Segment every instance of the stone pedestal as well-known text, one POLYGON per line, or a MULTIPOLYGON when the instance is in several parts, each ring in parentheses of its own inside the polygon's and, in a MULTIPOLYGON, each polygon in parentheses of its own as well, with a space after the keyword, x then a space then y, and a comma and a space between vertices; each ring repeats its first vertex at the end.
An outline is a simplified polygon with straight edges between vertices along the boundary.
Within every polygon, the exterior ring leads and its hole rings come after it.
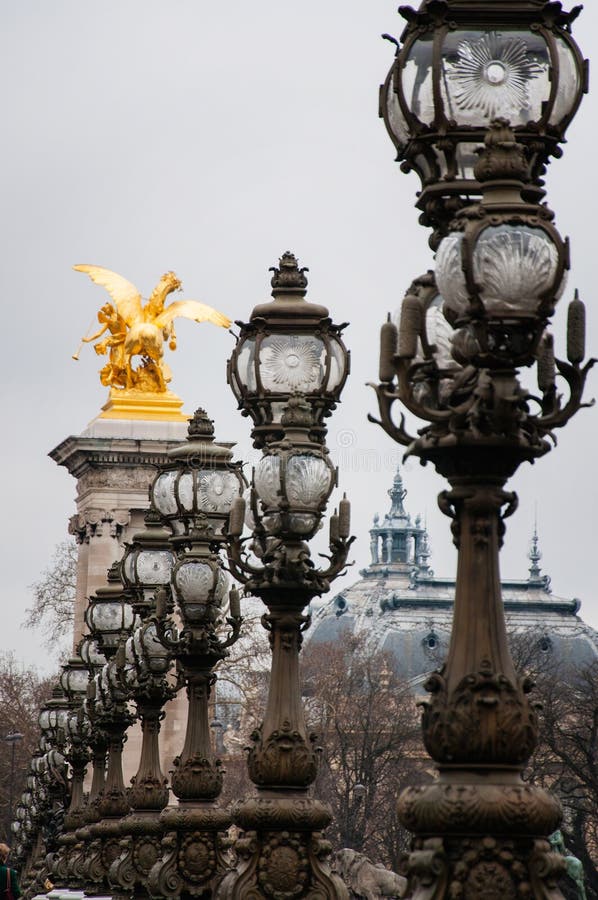
MULTIPOLYGON (((135 418, 108 418, 105 413, 93 420, 80 435, 68 437, 48 454, 59 465, 64 466, 76 480, 76 512, 69 521, 69 532, 76 537, 79 549, 78 559, 73 643, 75 648, 85 630, 84 615, 89 597, 100 587, 105 586, 107 568, 123 555, 125 542, 144 527, 143 516, 149 505, 148 491, 159 464, 166 462, 168 450, 184 442, 187 436, 187 421, 178 411, 162 420, 135 418)), ((162 727, 161 758, 164 771, 168 773, 175 755, 180 752, 182 725, 186 720, 186 699, 183 693, 167 705, 167 719, 162 727)), ((127 782, 137 769, 141 744, 140 731, 135 728, 130 731, 124 754, 124 771, 127 782)))

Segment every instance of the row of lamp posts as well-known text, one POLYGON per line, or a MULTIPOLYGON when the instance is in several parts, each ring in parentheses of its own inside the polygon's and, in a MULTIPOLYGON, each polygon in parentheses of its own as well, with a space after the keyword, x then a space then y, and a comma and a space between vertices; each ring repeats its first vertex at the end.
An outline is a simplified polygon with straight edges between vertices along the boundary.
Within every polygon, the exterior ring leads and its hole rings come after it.
POLYGON ((320 749, 305 723, 299 676, 299 655, 310 599, 327 590, 332 579, 343 570, 350 544, 349 502, 344 497, 330 521, 330 558, 325 570, 313 565, 308 542, 317 531, 338 476, 325 446, 326 420, 335 407, 348 374, 349 355, 326 307, 306 301, 307 276, 291 252, 284 254, 272 277, 272 300, 255 308, 248 324, 238 323, 241 333, 229 364, 229 379, 243 412, 252 418, 254 445, 262 450, 246 503, 246 481, 229 445, 216 442, 212 422, 202 409, 191 419, 187 443, 173 450, 153 482, 144 530, 133 537, 121 562, 109 570, 106 585, 91 598, 85 618, 88 629, 78 656, 65 665, 60 687, 39 718, 50 753, 59 754, 62 768, 61 795, 52 801, 56 813, 65 808, 64 820, 46 845, 47 859, 27 839, 36 829, 26 828, 21 839, 21 858, 31 855, 30 884, 38 888, 47 875, 58 884, 121 896, 256 898, 297 896, 346 897, 344 886, 325 864, 329 846, 320 834, 331 820, 327 806, 310 795, 320 749), (272 671, 264 721, 253 737, 247 764, 257 793, 231 810, 218 806, 224 772, 210 745, 209 702, 218 668, 242 629, 240 590, 230 587, 222 551, 228 556, 228 568, 246 593, 262 598, 268 611, 262 619, 272 646, 272 671), (185 740, 168 783, 160 768, 158 739, 164 705, 184 686, 189 701, 185 740), (142 743, 138 770, 128 787, 123 782, 122 753, 127 731, 136 718, 141 722, 142 743), (89 798, 83 796, 83 778, 89 761, 93 769, 89 798), (234 845, 227 833, 233 823, 240 834, 234 845), (248 520, 252 536, 242 536, 248 520))
MULTIPOLYGON (((560 807, 551 795, 520 778, 538 737, 530 683, 515 672, 506 641, 498 561, 507 516, 516 510, 517 496, 504 487, 521 463, 545 455, 553 435, 583 404, 585 310, 577 297, 569 306, 566 360, 556 360, 548 322, 564 286, 570 255, 544 202, 542 175, 551 157, 555 157, 587 84, 587 66, 571 36, 572 13, 550 0, 425 0, 418 9, 400 8, 407 23, 381 94, 380 110, 404 170, 417 172, 423 184, 417 203, 436 255, 436 269, 412 281, 398 321, 382 326, 378 398, 382 428, 423 463, 431 462, 451 485, 439 497, 459 552, 453 633, 446 665, 426 682, 430 697, 423 714, 424 742, 439 771, 434 783, 402 793, 399 813, 415 839, 409 860, 410 894, 416 900, 558 897, 562 862, 546 839, 559 823, 560 807), (395 402, 427 423, 413 436, 402 412, 397 422, 392 415, 395 402), (538 393, 522 385, 518 370, 537 366, 538 393), (559 375, 569 388, 565 401, 556 387, 559 375)), ((248 324, 242 324, 227 376, 243 412, 252 418, 254 445, 261 450, 246 508, 241 477, 225 446, 215 443, 207 416, 195 416, 188 441, 154 482, 147 530, 132 543, 122 564, 123 598, 135 615, 110 646, 89 612, 89 625, 108 661, 97 669, 81 715, 72 708, 66 724, 49 723, 31 777, 50 806, 47 771, 63 771, 68 757, 74 774, 71 802, 55 865, 84 882, 111 883, 117 895, 209 896, 257 900, 344 898, 347 890, 325 865, 328 809, 308 792, 317 770, 318 746, 305 726, 297 664, 308 604, 342 570, 350 543, 348 503, 344 499, 330 521, 330 566, 317 571, 308 551, 336 479, 325 445, 325 419, 336 406, 348 371, 348 355, 325 307, 305 302, 306 276, 289 253, 274 271, 272 302, 256 307, 248 324), (253 736, 247 764, 257 792, 230 814, 217 806, 222 774, 210 748, 207 705, 216 667, 240 632, 239 595, 232 589, 226 623, 221 609, 227 586, 219 552, 225 546, 232 575, 268 608, 263 620, 272 647, 272 670, 264 722, 253 736), (156 746, 162 704, 184 683, 191 701, 186 741, 171 782, 179 805, 168 807, 156 746), (128 700, 133 697, 143 728, 143 755, 133 786, 125 791, 119 766, 123 738, 130 719, 128 700), (79 737, 93 755, 94 778, 87 806, 81 805, 79 737), (224 834, 231 820, 241 829, 232 868, 224 834), (243 538, 244 521, 251 521, 251 538, 243 538), (169 670, 177 662, 176 683, 169 670)), ((38 799, 16 812, 26 833, 38 799)))

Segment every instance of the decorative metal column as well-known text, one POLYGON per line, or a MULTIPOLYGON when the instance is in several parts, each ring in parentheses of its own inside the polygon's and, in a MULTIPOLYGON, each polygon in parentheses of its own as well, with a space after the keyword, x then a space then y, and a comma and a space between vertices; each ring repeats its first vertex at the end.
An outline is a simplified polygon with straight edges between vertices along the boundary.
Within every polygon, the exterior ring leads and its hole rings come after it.
POLYGON ((211 689, 216 679, 214 667, 228 656, 228 649, 238 638, 241 622, 239 597, 234 588, 229 594, 228 616, 223 611, 229 581, 218 554, 226 540, 226 528, 233 500, 242 494, 245 483, 238 463, 232 462, 231 446, 215 442, 213 423, 200 408, 190 422, 187 443, 170 451, 171 462, 163 467, 152 488, 152 502, 173 529, 172 545, 176 548, 177 560, 172 573, 171 590, 160 598, 157 611, 159 636, 176 659, 189 701, 185 741, 181 754, 174 761, 172 789, 179 803, 163 811, 160 822, 163 833, 163 856, 150 873, 148 885, 152 896, 211 898, 230 866, 223 852, 230 843, 226 833, 232 821, 231 813, 216 804, 222 788, 222 768, 211 747, 208 706, 211 689), (167 616, 174 608, 173 595, 182 626, 178 639, 173 639, 174 626, 167 616))
POLYGON ((170 533, 155 510, 151 508, 145 516, 145 529, 134 536, 124 555, 120 568, 129 593, 131 614, 135 613, 137 628, 124 644, 121 639, 114 661, 116 679, 125 696, 134 700, 142 728, 142 745, 138 770, 126 792, 130 812, 118 824, 119 846, 108 866, 107 875, 115 896, 147 896, 145 886, 150 869, 159 857, 161 833, 159 817, 169 798, 167 780, 161 771, 159 751, 159 735, 164 703, 175 696, 178 686, 167 678, 172 665, 169 650, 158 638, 155 612, 157 595, 162 585, 168 583, 174 557, 169 546, 170 533))
POLYGON ((109 880, 117 896, 148 896, 145 887, 150 870, 161 855, 161 836, 160 813, 168 803, 169 795, 168 783, 161 770, 159 748, 160 722, 164 715, 163 705, 177 694, 178 685, 167 679, 172 662, 168 649, 158 637, 156 615, 151 615, 134 633, 120 649, 116 661, 123 686, 135 702, 142 729, 142 745, 138 770, 126 792, 132 812, 120 823, 121 846, 123 850, 110 867, 109 880))
MULTIPOLYGON (((129 710, 127 688, 123 686, 115 656, 121 642, 130 634, 135 622, 130 594, 124 589, 118 574, 118 565, 114 564, 108 574, 108 586, 99 589, 91 600, 85 615, 91 638, 95 640, 108 661, 94 677, 90 684, 87 705, 92 731, 104 737, 108 753, 105 781, 94 800, 95 809, 90 816, 91 821, 87 829, 91 843, 86 846, 85 858, 80 867, 82 877, 86 885, 108 887, 107 875, 111 864, 120 853, 120 820, 129 813, 130 806, 126 794, 122 766, 122 753, 127 731, 135 719, 129 710)), ((101 757, 102 741, 100 737, 99 743, 98 768, 102 766, 101 757)), ((102 777, 99 772, 97 790, 102 777)), ((94 763, 94 779, 97 773, 94 763)))
MULTIPOLYGON (((569 306, 567 361, 555 360, 548 320, 563 289, 569 255, 546 207, 536 204, 528 191, 530 172, 529 154, 502 118, 491 121, 473 176, 481 194, 481 203, 463 207, 437 249, 435 281, 428 276, 413 283, 403 304, 399 328, 389 321, 382 328, 378 398, 382 425, 391 437, 447 478, 452 488, 439 494, 440 507, 452 520, 453 539, 459 551, 453 628, 447 663, 425 683, 430 696, 423 713, 424 744, 438 766, 438 781, 424 787, 407 789, 398 800, 401 820, 415 835, 409 863, 412 899, 561 898, 557 882, 564 865, 547 840, 560 821, 560 805, 549 793, 520 778, 537 740, 537 716, 529 695, 533 685, 515 672, 507 644, 499 572, 499 552, 505 529, 504 520, 515 511, 518 497, 504 486, 522 462, 532 461, 549 451, 554 428, 563 426, 580 407, 584 382, 593 359, 583 367, 585 311, 577 297, 569 306), (398 399, 408 410, 429 423, 414 437, 407 432, 404 414, 395 425, 390 411, 398 399), (518 367, 537 365, 539 397, 532 396, 520 383, 518 367), (556 370, 568 386, 569 396, 565 402, 555 386, 556 370)), ((533 65, 522 48, 518 59, 533 65)), ((545 17, 550 11, 539 3, 538 8, 545 17)))
POLYGON ((48 856, 47 861, 49 872, 53 883, 69 884, 68 862, 70 853, 77 844, 76 829, 83 824, 84 804, 83 783, 89 758, 87 739, 89 735, 89 724, 82 704, 86 696, 89 675, 87 667, 79 655, 72 657, 63 668, 60 681, 63 690, 68 699, 70 708, 65 727, 67 746, 65 757, 71 768, 71 790, 70 803, 65 815, 61 832, 57 839, 58 848, 57 852, 48 856))
MULTIPOLYGON (((89 826, 100 819, 97 804, 104 787, 108 746, 107 734, 99 727, 99 719, 94 717, 96 710, 93 698, 94 690, 92 683, 98 673, 106 662, 104 655, 98 651, 96 640, 88 635, 82 640, 79 651, 88 671, 88 679, 87 697, 83 704, 85 719, 89 726, 86 743, 89 748, 92 766, 92 780, 89 794, 84 803, 81 816, 81 823, 75 830, 76 843, 68 851, 67 859, 68 883, 82 889, 85 885, 84 867, 91 838, 89 826)), ((107 579, 110 583, 110 572, 107 579)))
POLYGON ((330 566, 325 570, 315 569, 307 542, 316 533, 337 477, 325 444, 325 419, 335 407, 348 373, 348 354, 340 337, 343 326, 333 325, 325 307, 305 301, 307 279, 292 253, 286 252, 273 272, 272 301, 255 308, 248 324, 238 322, 241 333, 229 364, 229 381, 244 413, 252 418, 254 445, 264 451, 254 473, 251 498, 252 536, 249 555, 241 538, 245 513, 244 500, 236 500, 231 515, 230 567, 234 576, 245 584, 246 591, 260 597, 269 609, 262 621, 269 634, 272 651, 272 668, 264 722, 252 736, 248 772, 258 791, 235 810, 235 823, 245 832, 235 844, 240 861, 236 872, 226 877, 216 897, 261 900, 268 898, 348 898, 343 882, 330 873, 325 861, 330 848, 320 835, 332 818, 327 806, 307 793, 316 776, 319 750, 316 737, 307 731, 301 697, 299 654, 303 633, 310 624, 304 610, 312 598, 328 590, 331 580, 344 568, 349 548, 349 503, 344 499, 330 523, 330 566))

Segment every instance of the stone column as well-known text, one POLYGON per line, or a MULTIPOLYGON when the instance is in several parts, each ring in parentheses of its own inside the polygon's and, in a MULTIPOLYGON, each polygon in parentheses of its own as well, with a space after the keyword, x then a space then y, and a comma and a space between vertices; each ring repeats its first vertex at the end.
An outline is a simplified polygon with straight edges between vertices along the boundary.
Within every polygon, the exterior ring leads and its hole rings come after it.
MULTIPOLYGON (((168 450, 186 441, 188 420, 181 416, 179 420, 122 419, 98 417, 79 435, 68 437, 48 454, 57 464, 66 468, 76 481, 76 513, 70 519, 68 532, 74 535, 79 545, 73 645, 77 645, 85 630, 84 615, 89 596, 106 584, 106 573, 109 566, 123 555, 125 542, 144 527, 143 516, 149 505, 148 489, 156 473, 156 466, 166 462, 168 450)), ((183 691, 167 707, 167 719, 162 726, 161 755, 163 770, 168 771, 180 746, 180 735, 186 719, 187 702, 183 691)), ((123 763, 126 782, 138 768, 141 745, 140 729, 136 727, 131 729, 125 749, 123 763)))

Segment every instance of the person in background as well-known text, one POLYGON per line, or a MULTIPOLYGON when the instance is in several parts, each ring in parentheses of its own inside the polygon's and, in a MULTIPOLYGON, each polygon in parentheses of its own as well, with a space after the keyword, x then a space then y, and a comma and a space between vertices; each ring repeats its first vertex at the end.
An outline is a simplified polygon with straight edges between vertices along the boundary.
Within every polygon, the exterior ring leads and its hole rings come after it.
POLYGON ((0 898, 6 898, 6 900, 17 900, 21 895, 21 891, 18 882, 18 878, 16 870, 8 867, 7 862, 10 851, 8 845, 4 843, 0 843, 0 898))

